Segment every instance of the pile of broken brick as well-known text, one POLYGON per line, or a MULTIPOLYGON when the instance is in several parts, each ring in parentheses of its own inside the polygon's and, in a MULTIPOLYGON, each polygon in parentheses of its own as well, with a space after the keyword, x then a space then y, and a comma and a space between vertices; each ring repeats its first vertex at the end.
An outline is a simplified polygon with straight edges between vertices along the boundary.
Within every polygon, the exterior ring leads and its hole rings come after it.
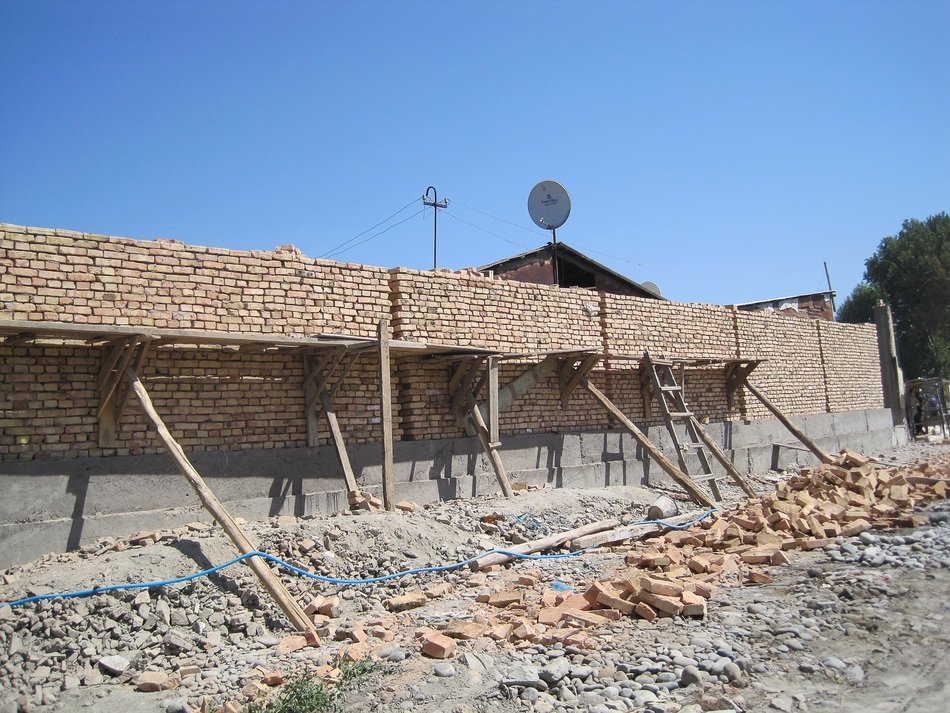
MULTIPOLYGON (((853 537, 870 528, 915 527, 927 521, 913 511, 925 502, 946 497, 950 482, 950 462, 922 463, 916 466, 884 467, 848 449, 835 462, 804 470, 780 484, 773 493, 746 501, 688 529, 669 532, 634 548, 624 545, 626 566, 611 577, 565 593, 547 587, 541 590, 537 573, 522 575, 515 586, 480 595, 476 601, 485 604, 470 621, 453 621, 440 630, 425 627, 417 631, 424 655, 437 658, 453 657, 457 641, 487 636, 498 641, 591 648, 597 645, 592 630, 631 615, 651 621, 658 617, 704 617, 717 585, 767 585, 773 580, 763 568, 790 563, 786 551, 819 549, 833 545, 838 537, 853 537)), ((392 603, 405 609, 411 595, 392 603)))

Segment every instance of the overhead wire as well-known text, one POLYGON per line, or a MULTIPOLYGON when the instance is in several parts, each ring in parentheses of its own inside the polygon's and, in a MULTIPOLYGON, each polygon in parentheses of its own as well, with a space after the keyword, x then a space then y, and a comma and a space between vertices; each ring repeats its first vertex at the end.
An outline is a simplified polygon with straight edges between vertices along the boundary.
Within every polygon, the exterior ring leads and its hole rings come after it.
POLYGON ((337 254, 346 246, 369 232, 386 223, 404 211, 418 201, 418 197, 414 199, 388 217, 367 229, 322 254, 317 256, 318 259, 337 254))
POLYGON ((509 239, 485 228, 460 218, 446 210, 445 214, 455 220, 510 244, 523 249, 530 249, 530 246, 509 239))
POLYGON ((402 224, 420 215, 425 209, 423 208, 404 219, 395 223, 380 231, 370 236, 343 249, 339 249, 325 254, 320 257, 331 257, 345 253, 352 249, 368 242, 402 224))

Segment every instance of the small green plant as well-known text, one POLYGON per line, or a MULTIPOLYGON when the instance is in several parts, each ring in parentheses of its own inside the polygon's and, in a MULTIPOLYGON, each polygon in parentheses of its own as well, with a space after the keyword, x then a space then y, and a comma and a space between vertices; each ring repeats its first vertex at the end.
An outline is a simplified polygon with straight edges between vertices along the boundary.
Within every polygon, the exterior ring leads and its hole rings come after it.
POLYGON ((359 680, 369 675, 377 668, 377 664, 369 661, 345 662, 340 666, 341 675, 338 683, 331 687, 321 680, 312 676, 303 675, 292 679, 283 685, 277 695, 266 701, 253 703, 245 708, 245 713, 338 713, 344 710, 344 691, 354 687, 359 680))
POLYGON ((330 688, 321 680, 308 676, 303 676, 292 679, 283 685, 278 695, 264 702, 256 702, 245 708, 246 713, 329 713, 342 710, 342 698, 336 690, 330 688))

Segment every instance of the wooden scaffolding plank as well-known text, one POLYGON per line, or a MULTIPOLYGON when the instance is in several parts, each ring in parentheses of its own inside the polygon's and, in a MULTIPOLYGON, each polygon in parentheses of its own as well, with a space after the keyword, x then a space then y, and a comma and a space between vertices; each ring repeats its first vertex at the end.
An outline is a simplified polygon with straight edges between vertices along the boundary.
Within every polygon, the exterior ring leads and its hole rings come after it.
MULTIPOLYGON (((212 515, 242 554, 257 551, 190 462, 156 410, 146 389, 132 369, 127 369, 125 374, 145 413, 152 422, 167 451, 198 496, 204 506, 212 515)), ((248 558, 247 563, 295 628, 307 634, 313 644, 319 641, 314 625, 283 584, 270 569, 267 562, 257 556, 248 558)))

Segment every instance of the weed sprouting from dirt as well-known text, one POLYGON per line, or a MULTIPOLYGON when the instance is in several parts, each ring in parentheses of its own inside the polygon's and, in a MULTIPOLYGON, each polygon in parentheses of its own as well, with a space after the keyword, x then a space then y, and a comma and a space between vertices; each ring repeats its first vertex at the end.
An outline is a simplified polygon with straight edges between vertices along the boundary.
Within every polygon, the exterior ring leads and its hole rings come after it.
POLYGON ((265 702, 255 702, 244 709, 246 713, 340 713, 344 712, 345 692, 355 687, 359 681, 380 668, 377 664, 367 661, 352 663, 346 662, 340 666, 341 675, 338 682, 332 686, 315 677, 303 675, 290 680, 282 686, 278 694, 265 702))

